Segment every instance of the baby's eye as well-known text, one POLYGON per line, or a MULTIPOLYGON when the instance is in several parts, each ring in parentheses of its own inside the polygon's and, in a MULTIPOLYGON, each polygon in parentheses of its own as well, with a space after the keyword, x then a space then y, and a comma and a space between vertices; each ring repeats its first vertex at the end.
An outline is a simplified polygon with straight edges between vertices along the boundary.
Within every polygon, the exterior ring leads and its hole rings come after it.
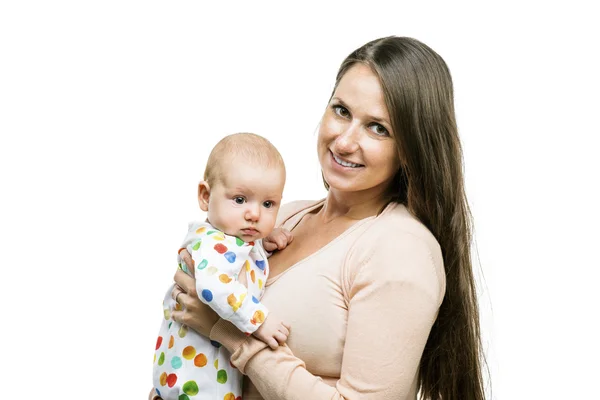
POLYGON ((240 204, 240 205, 245 203, 245 198, 241 196, 238 196, 234 198, 234 200, 236 204, 240 204))
POLYGON ((265 201, 263 204, 263 205, 265 208, 269 208, 273 207, 274 203, 275 202, 269 201, 265 201))

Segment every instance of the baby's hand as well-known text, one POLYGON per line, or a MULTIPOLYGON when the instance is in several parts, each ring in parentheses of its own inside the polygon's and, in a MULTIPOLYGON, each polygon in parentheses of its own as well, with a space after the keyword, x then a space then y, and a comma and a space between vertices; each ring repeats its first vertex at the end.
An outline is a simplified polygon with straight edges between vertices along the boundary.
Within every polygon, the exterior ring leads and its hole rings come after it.
POLYGON ((281 321, 274 316, 268 315, 262 325, 252 334, 256 337, 270 346, 274 351, 279 345, 283 345, 288 339, 290 326, 281 321))
POLYGON ((276 250, 281 250, 285 249, 287 245, 293 241, 293 237, 291 233, 287 229, 281 228, 276 228, 268 236, 263 239, 263 246, 266 251, 270 253, 276 250))

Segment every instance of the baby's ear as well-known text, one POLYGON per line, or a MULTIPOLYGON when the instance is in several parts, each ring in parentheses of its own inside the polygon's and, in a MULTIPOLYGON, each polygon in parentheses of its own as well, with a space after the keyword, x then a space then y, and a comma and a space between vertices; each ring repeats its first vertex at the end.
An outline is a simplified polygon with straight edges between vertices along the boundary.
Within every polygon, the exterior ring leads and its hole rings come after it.
POLYGON ((200 208, 202 211, 207 212, 208 210, 209 201, 210 193, 210 188, 209 184, 205 181, 201 181, 198 186, 198 200, 200 208))

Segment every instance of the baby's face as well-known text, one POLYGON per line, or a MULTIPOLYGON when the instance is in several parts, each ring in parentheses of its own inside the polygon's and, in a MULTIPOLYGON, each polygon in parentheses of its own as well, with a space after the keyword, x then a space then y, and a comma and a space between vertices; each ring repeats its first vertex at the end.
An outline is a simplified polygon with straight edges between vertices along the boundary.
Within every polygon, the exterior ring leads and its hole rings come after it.
POLYGON ((222 178, 211 187, 208 208, 208 220, 213 226, 229 235, 238 237, 246 242, 257 240, 265 237, 273 230, 280 205, 285 181, 285 172, 280 168, 263 168, 251 166, 244 166, 234 162, 223 174, 222 178))

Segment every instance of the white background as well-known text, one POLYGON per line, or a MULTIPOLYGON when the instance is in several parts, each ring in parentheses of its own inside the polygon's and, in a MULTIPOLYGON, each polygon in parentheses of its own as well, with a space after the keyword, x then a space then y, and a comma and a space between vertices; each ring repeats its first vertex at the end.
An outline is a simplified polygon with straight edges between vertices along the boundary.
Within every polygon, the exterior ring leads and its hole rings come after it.
POLYGON ((499 2, 497 6, 450 2, 446 5, 400 1, 330 2, 325 5, 229 2, 208 6, 200 2, 112 1, 6 1, 0 7, 0 262, 2 398, 51 398, 72 399, 143 399, 151 385, 152 354, 160 321, 162 296, 173 276, 175 255, 189 220, 200 218, 194 193, 210 148, 225 134, 246 130, 267 136, 281 151, 289 169, 285 201, 324 197, 315 150, 317 124, 332 89, 337 68, 347 54, 369 40, 388 35, 412 36, 431 46, 446 60, 453 74, 458 123, 464 147, 467 190, 475 221, 482 323, 494 400, 600 398, 597 388, 600 332, 598 328, 599 164, 597 157, 599 101, 598 14, 583 3, 499 2))

